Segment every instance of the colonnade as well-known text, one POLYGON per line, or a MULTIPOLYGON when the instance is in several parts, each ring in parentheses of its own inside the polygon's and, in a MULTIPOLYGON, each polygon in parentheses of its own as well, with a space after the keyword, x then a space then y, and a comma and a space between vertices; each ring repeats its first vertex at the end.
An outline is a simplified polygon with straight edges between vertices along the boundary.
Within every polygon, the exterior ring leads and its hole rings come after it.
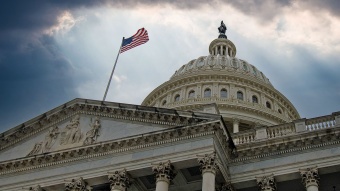
MULTIPOLYGON (((210 154, 201 155, 197 155, 198 159, 198 163, 200 167, 202 174, 202 191, 233 191, 236 190, 232 187, 231 182, 227 182, 219 187, 215 188, 215 178, 218 167, 216 161, 216 153, 214 152, 210 154)), ((170 160, 164 162, 154 163, 152 165, 152 172, 154 173, 156 181, 156 191, 168 191, 170 183, 176 175, 176 171, 170 161, 170 160)), ((131 184, 131 179, 127 171, 125 169, 113 172, 108 174, 108 179, 110 183, 111 191, 126 191, 131 184)), ((319 176, 317 166, 312 168, 300 169, 301 179, 302 177, 302 182, 305 187, 307 191, 318 191, 319 187, 319 176)), ((268 176, 256 177, 257 183, 260 191, 276 191, 277 189, 274 175, 272 174, 268 176)), ((65 191, 91 191, 92 189, 82 177, 76 179, 72 179, 72 181, 65 184, 65 191)), ((46 191, 38 185, 38 186, 29 188, 29 191, 46 191)))
MULTIPOLYGON (((300 169, 299 171, 301 176, 302 182, 307 191, 318 191, 319 189, 319 180, 320 178, 318 173, 318 169, 317 167, 313 167, 313 168, 300 169)), ((259 190, 264 191, 273 191, 277 190, 275 179, 273 174, 268 176, 258 177, 256 178, 258 186, 259 186, 259 190)))
POLYGON ((213 48, 212 53, 212 55, 216 55, 219 54, 225 56, 229 55, 231 58, 233 55, 233 50, 226 45, 217 45, 213 48))

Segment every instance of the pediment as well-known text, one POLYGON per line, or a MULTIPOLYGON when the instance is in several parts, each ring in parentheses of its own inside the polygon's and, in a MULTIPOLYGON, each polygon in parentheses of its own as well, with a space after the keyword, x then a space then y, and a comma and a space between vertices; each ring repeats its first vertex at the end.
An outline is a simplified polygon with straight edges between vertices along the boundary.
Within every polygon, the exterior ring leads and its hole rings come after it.
POLYGON ((12 129, 10 134, 4 136, 0 141, 0 161, 4 161, 64 150, 71 149, 113 140, 131 137, 137 135, 141 135, 171 127, 194 124, 199 122, 211 120, 209 117, 197 117, 193 118, 192 112, 185 112, 179 113, 174 110, 166 110, 132 105, 111 103, 111 105, 103 105, 98 101, 92 101, 88 104, 88 100, 76 99, 43 115, 45 117, 39 117, 29 125, 16 129, 12 129))

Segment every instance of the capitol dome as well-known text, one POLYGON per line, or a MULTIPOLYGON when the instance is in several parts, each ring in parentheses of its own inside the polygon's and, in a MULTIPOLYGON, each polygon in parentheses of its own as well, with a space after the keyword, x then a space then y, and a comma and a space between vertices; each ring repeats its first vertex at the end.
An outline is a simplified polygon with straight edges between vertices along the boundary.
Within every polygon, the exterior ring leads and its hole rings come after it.
POLYGON ((219 37, 211 42, 209 48, 209 55, 199 57, 190 61, 179 68, 172 76, 169 81, 165 82, 152 91, 143 101, 141 105, 183 110, 189 110, 216 113, 220 114, 229 125, 228 126, 233 128, 232 132, 236 132, 244 130, 250 129, 256 126, 270 126, 293 121, 300 118, 299 114, 291 102, 286 97, 273 87, 268 78, 259 70, 253 65, 242 59, 236 58, 236 47, 224 34, 220 34, 219 37))

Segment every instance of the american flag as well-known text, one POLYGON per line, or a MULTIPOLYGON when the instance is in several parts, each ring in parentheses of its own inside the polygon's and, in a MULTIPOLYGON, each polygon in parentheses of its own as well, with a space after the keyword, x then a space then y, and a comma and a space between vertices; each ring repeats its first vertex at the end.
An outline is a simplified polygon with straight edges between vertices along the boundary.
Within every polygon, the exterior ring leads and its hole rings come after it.
POLYGON ((146 30, 143 28, 142 28, 138 30, 136 34, 129 38, 123 40, 123 41, 120 53, 122 53, 128 50, 145 43, 149 40, 147 30, 146 30))

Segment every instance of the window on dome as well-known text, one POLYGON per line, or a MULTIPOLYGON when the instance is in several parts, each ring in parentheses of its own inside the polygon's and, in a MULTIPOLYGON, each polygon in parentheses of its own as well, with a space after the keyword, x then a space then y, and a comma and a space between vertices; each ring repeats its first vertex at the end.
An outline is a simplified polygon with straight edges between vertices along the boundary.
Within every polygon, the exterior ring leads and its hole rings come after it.
POLYGON ((244 70, 247 70, 247 66, 248 65, 244 64, 243 65, 244 70))
POLYGON ((265 80, 265 78, 262 72, 261 71, 261 75, 264 80, 265 80))
POLYGON ((211 97, 211 91, 208 87, 207 89, 205 89, 204 93, 204 97, 211 97))
POLYGON ((226 89, 222 89, 220 93, 221 93, 220 96, 222 98, 227 98, 227 90, 226 89))
POLYGON ((167 103, 165 99, 162 103, 163 106, 166 105, 166 104, 167 103))
POLYGON ((194 65, 192 61, 189 65, 189 69, 193 68, 193 64, 194 65))
POLYGON ((237 63, 236 60, 233 60, 232 62, 234 67, 237 67, 237 63))
POLYGON ((253 71, 256 76, 257 74, 257 73, 254 67, 253 66, 253 71))
POLYGON ((184 65, 180 70, 179 74, 180 73, 183 73, 185 69, 184 65))
POLYGON ((195 90, 194 92, 193 90, 189 92, 189 96, 187 97, 191 98, 194 98, 195 96, 195 90))
POLYGON ((243 93, 239 91, 237 93, 237 99, 242 100, 243 100, 243 93))
POLYGON ((281 109, 278 109, 278 111, 281 115, 282 113, 281 109))
POLYGON ((271 105, 267 100, 266 105, 266 107, 270 109, 271 109, 271 105))
POLYGON ((200 62, 198 64, 199 68, 200 67, 204 65, 204 60, 200 60, 200 62))
POLYGON ((173 101, 178 102, 180 99, 180 95, 176 95, 175 98, 175 100, 173 101))
POLYGON ((258 103, 258 98, 256 96, 252 96, 252 102, 254 103, 258 103))

